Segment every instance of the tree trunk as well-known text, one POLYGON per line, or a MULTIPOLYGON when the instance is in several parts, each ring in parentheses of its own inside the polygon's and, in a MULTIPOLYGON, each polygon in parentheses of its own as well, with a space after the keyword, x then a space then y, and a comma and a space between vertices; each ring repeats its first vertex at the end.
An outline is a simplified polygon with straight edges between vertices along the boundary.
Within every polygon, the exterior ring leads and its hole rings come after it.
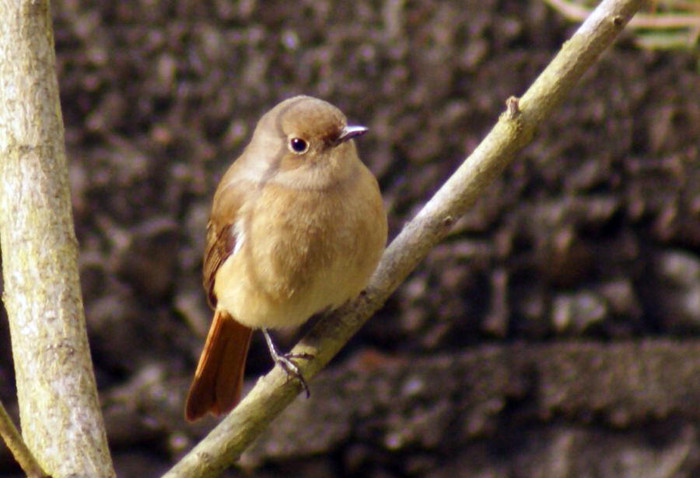
POLYGON ((25 441, 43 469, 53 476, 114 476, 99 405, 87 338, 77 265, 77 244, 73 226, 57 80, 49 4, 47 0, 0 0, 0 244, 2 251, 4 282, 3 300, 9 317, 22 429, 25 441))

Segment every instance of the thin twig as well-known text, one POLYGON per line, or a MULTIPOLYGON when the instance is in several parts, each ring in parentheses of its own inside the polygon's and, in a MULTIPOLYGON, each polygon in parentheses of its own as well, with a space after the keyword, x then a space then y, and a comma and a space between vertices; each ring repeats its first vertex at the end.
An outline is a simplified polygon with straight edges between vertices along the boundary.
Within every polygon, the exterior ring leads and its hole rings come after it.
MULTIPOLYGON (((658 13, 656 14, 637 14, 631 21, 628 26, 630 28, 673 29, 690 28, 688 29, 700 28, 700 15, 691 13, 687 14, 679 13, 658 13)), ((573 21, 582 21, 589 16, 592 10, 579 4, 564 0, 543 0, 562 14, 567 19, 573 21)))
POLYGON ((33 478, 39 478, 48 477, 36 460, 26 445, 19 432, 15 426, 1 401, 0 402, 0 435, 3 439, 18 463, 27 476, 33 478))

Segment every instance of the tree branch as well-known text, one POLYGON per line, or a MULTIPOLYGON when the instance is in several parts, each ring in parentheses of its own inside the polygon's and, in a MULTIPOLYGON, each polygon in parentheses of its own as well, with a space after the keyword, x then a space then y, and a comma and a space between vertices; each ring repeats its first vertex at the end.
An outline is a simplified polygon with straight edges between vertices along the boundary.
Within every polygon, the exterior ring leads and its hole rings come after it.
POLYGON ((0 0, 0 244, 3 252, 4 302, 9 318, 22 430, 27 445, 43 469, 55 476, 113 476, 88 345, 77 265, 77 243, 74 232, 60 108, 49 1, 45 0, 0 0))
MULTIPOLYGON (((383 303, 396 288, 426 255, 449 231, 452 225, 475 201, 496 176, 511 162, 517 152, 531 141, 536 129, 561 102, 586 70, 613 41, 644 2, 640 0, 605 0, 589 17, 520 100, 508 99, 507 109, 493 129, 472 154, 388 247, 367 289, 366 293, 325 317, 305 336, 292 352, 314 354, 314 360, 300 362, 300 368, 307 379, 316 374, 383 303)), ((299 393, 301 387, 294 381, 288 381, 284 373, 277 367, 260 380, 240 404, 201 442, 164 476, 214 476, 238 459, 240 455, 260 433, 299 393)))
POLYGON ((19 432, 14 425, 3 404, 0 401, 0 435, 3 439, 11 452, 27 476, 33 478, 44 477, 48 476, 41 468, 24 442, 19 432))

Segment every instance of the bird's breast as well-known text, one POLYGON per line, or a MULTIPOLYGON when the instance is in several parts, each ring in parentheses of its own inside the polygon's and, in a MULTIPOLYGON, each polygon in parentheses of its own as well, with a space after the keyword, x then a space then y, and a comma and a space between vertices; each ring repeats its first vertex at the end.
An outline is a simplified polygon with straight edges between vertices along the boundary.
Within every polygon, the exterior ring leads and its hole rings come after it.
POLYGON ((368 187, 360 177, 331 188, 316 190, 299 190, 272 183, 260 189, 256 198, 240 211, 238 226, 246 240, 223 265, 217 275, 215 290, 220 306, 227 310, 243 324, 253 327, 279 327, 299 325, 321 309, 338 306, 361 291, 375 267, 386 237, 386 225, 380 196, 373 177, 368 187), (379 227, 372 218, 381 218, 379 227))

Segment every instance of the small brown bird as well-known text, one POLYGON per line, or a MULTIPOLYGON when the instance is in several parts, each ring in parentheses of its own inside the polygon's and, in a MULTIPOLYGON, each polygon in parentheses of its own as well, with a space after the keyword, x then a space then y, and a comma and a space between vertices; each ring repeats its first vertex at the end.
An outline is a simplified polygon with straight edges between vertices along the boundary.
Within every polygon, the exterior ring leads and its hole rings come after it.
POLYGON ((215 315, 187 397, 185 416, 189 422, 209 413, 219 414, 229 411, 239 401, 247 352, 253 329, 262 329, 273 359, 308 389, 291 355, 278 354, 266 329, 299 326, 317 312, 337 307, 361 292, 378 263, 387 238, 387 221, 376 179, 360 160, 352 139, 367 132, 365 127, 348 125, 342 112, 327 102, 307 96, 296 96, 277 105, 260 119, 249 145, 223 176, 215 193, 207 232, 202 279, 215 315))

